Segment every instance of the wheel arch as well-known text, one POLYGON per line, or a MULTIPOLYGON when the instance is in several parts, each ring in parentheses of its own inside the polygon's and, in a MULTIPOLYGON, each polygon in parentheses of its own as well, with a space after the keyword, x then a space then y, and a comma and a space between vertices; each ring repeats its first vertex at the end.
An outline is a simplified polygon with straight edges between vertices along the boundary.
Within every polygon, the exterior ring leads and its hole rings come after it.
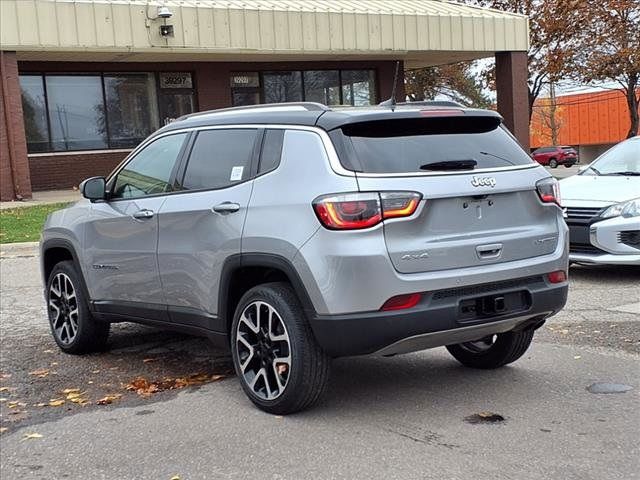
POLYGON ((85 296, 91 305, 89 292, 86 283, 83 270, 80 263, 75 247, 70 241, 63 239, 50 239, 43 242, 41 249, 41 270, 44 284, 46 288, 51 272, 57 263, 64 261, 72 261, 77 268, 77 272, 80 278, 81 283, 81 287, 85 296))
POLYGON ((220 281, 218 301, 218 315, 223 321, 228 334, 236 307, 243 294, 250 289, 258 285, 275 281, 282 281, 290 284, 294 290, 305 312, 310 316, 315 314, 315 309, 301 279, 290 260, 282 256, 273 254, 249 253, 234 255, 227 259, 223 267, 220 281))

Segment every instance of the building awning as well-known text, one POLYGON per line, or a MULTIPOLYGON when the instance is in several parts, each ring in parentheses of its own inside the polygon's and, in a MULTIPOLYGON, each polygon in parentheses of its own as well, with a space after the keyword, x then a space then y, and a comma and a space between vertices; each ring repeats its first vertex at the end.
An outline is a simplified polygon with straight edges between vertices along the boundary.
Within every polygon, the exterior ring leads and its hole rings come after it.
POLYGON ((0 5, 0 41, 3 50, 18 51, 18 60, 54 61, 261 61, 403 59, 407 68, 448 63, 485 57, 501 51, 527 51, 529 46, 527 16, 435 0, 305 0, 217 0, 203 1, 1 0, 0 5), (167 6, 173 15, 168 19, 157 18, 157 6, 167 6), (160 25, 173 25, 173 37, 161 37, 160 25))

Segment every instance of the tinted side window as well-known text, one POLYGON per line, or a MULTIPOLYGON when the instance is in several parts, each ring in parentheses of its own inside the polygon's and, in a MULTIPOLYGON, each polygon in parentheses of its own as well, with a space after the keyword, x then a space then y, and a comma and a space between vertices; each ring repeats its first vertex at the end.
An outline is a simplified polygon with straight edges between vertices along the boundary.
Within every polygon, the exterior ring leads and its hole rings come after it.
POLYGON ((199 132, 190 155, 183 182, 183 188, 189 190, 223 188, 245 180, 250 177, 251 161, 257 134, 257 129, 221 129, 219 130, 207 130, 199 132))
POLYGON ((182 133, 159 138, 148 145, 135 156, 117 175, 112 194, 112 198, 136 198, 171 191, 170 178, 187 135, 186 133, 182 133))
POLYGON ((273 130, 266 130, 264 136, 259 169, 258 173, 264 173, 275 169, 279 165, 282 151, 285 130, 281 129, 273 130))

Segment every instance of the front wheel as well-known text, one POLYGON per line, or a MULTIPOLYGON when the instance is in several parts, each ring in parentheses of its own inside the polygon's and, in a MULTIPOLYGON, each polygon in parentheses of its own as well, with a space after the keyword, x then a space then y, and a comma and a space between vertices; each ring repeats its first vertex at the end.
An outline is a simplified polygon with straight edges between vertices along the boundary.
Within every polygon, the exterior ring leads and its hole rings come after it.
POLYGON ((467 342, 455 345, 450 345, 446 347, 450 354, 465 366, 473 368, 484 369, 491 369, 498 368, 515 361, 521 357, 529 347, 533 339, 534 329, 508 332, 495 335, 491 335, 475 341, 467 342))
POLYGON ((49 277, 47 284, 46 297, 49 321, 53 337, 60 349, 67 353, 74 354, 88 353, 102 350, 106 344, 111 324, 95 320, 92 316, 80 282, 80 275, 72 261, 64 261, 55 265, 49 277))
POLYGON ((330 359, 318 345, 294 291, 285 283, 268 283, 252 288, 242 297, 235 312, 231 335, 232 356, 236 373, 247 396, 259 408, 269 413, 281 415, 289 414, 308 408, 319 400, 327 385, 329 373, 330 359))

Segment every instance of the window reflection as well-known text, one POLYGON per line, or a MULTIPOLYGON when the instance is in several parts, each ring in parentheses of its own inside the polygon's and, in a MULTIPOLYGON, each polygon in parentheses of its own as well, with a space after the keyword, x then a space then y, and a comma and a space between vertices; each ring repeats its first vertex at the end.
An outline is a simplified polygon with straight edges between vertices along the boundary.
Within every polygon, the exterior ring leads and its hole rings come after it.
POLYGON ((40 152, 47 151, 49 147, 49 137, 46 114, 46 107, 43 80, 41 76, 20 76, 21 95, 26 138, 29 152, 40 152))
POLYGON ((338 105, 341 103, 340 98, 340 84, 338 70, 334 71, 304 71, 304 80, 305 100, 308 101, 321 103, 327 105, 338 105))
POLYGON ((110 147, 115 148, 132 147, 136 145, 158 128, 158 116, 154 80, 153 76, 149 74, 142 74, 138 75, 104 76, 106 105, 109 126, 110 147))
POLYGON ((51 145, 53 150, 75 150, 103 148, 107 148, 107 122, 102 95, 101 77, 97 76, 46 76, 46 83, 51 129, 51 145))

